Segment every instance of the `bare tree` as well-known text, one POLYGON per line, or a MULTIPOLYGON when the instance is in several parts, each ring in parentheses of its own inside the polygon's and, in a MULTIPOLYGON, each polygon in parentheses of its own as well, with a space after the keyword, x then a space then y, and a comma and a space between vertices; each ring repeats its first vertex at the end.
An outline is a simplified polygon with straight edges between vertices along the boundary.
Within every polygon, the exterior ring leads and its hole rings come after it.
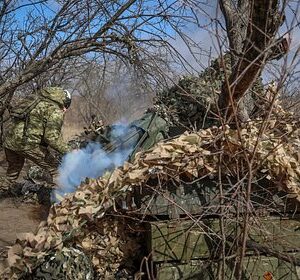
MULTIPOLYGON (((192 14, 185 5, 179 1, 162 1, 158 2, 146 0, 138 1, 134 0, 104 1, 95 0, 91 1, 85 0, 58 1, 38 0, 33 0, 25 4, 21 1, 15 0, 1 1, 0 8, 0 61, 1 65, 0 76, 0 121, 2 126, 2 117, 14 94, 19 89, 23 90, 22 86, 32 82, 31 87, 49 84, 56 85, 62 82, 62 77, 66 78, 66 71, 71 81, 69 67, 78 57, 83 56, 87 59, 103 64, 108 58, 117 57, 143 70, 144 75, 152 74, 158 57, 153 54, 158 46, 167 49, 171 48, 168 40, 171 36, 167 29, 183 27, 183 22, 197 22, 197 16, 192 14)), ((158 69, 152 79, 156 79, 157 75, 163 76, 164 72, 158 69)))
MULTIPOLYGON (((3 103, 0 114, 2 114, 10 100, 15 90, 23 84, 58 66, 63 67, 62 63, 75 57, 89 53, 100 59, 105 55, 115 55, 137 65, 141 64, 139 53, 145 45, 154 48, 157 43, 164 41, 167 36, 163 25, 167 23, 176 11, 174 5, 180 7, 176 0, 172 6, 167 2, 152 3, 145 1, 128 0, 124 1, 91 1, 73 0, 71 1, 32 1, 25 7, 18 1, 4 1, 0 7, 1 42, 1 60, 2 68, 1 72, 0 97, 3 103), (21 14, 22 22, 18 18, 21 14)), ((180 21, 186 19, 182 11, 180 21)))

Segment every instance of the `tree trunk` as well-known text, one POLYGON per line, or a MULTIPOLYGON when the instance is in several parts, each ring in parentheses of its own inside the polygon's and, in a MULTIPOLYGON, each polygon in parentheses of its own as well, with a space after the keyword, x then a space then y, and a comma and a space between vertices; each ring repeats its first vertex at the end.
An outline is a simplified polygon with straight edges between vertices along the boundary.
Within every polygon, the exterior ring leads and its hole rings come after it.
POLYGON ((279 12, 279 5, 278 0, 246 0, 238 1, 235 5, 232 0, 220 0, 220 5, 226 21, 226 25, 229 41, 230 49, 233 55, 232 62, 232 72, 228 80, 224 82, 219 100, 219 107, 222 115, 226 121, 230 121, 236 113, 239 121, 245 121, 249 119, 249 113, 245 108, 243 101, 244 97, 248 90, 254 83, 259 76, 267 60, 273 56, 271 54, 274 50, 274 46, 279 42, 274 39, 283 18, 283 14, 279 12))

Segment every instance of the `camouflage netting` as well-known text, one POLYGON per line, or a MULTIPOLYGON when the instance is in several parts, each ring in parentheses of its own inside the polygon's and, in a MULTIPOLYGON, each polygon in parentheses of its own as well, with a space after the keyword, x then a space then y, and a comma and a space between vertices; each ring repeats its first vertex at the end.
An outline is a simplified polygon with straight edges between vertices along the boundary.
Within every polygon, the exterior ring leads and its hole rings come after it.
MULTIPOLYGON (((212 61, 211 65, 207 68, 198 76, 188 76, 181 78, 177 84, 169 89, 157 94, 157 99, 154 106, 163 113, 163 117, 171 123, 175 125, 179 124, 190 130, 197 130, 203 128, 207 128, 212 126, 218 124, 218 110, 217 105, 222 85, 226 77, 228 79, 231 72, 231 58, 229 52, 222 57, 220 57, 212 61)), ((255 116, 262 115, 262 104, 264 104, 263 91, 263 86, 261 78, 258 78, 250 90, 244 97, 243 102, 246 110, 251 118, 255 116)))
POLYGON ((91 266, 91 262, 83 252, 75 248, 69 248, 65 247, 58 251, 54 251, 46 257, 45 262, 36 268, 33 274, 20 278, 23 280, 56 280, 67 279, 86 280, 90 280, 94 279, 93 270, 91 266), (71 267, 74 269, 67 269, 71 267))
POLYGON ((107 279, 117 271, 125 255, 132 256, 137 249, 125 229, 126 221, 115 222, 108 213, 112 213, 116 202, 120 198, 124 199, 133 186, 144 187, 150 179, 158 178, 161 183, 171 180, 173 184, 183 178, 190 181, 206 176, 210 178, 229 175, 248 178, 248 169, 246 158, 252 162, 252 170, 256 171, 255 176, 258 181, 260 176, 266 178, 281 191, 285 191, 290 199, 300 202, 300 166, 299 162, 300 132, 298 123, 291 114, 283 111, 280 106, 276 104, 268 120, 256 120, 248 123, 239 131, 226 127, 213 127, 193 133, 186 133, 174 139, 159 143, 149 151, 137 153, 133 163, 126 163, 109 174, 97 179, 90 179, 81 185, 75 193, 68 196, 60 203, 52 207, 47 221, 39 226, 36 234, 27 234, 20 236, 15 245, 9 250, 8 259, 7 278, 18 279, 25 271, 29 272, 33 271, 53 253, 72 246, 83 252, 92 260, 93 268, 99 279, 107 279))

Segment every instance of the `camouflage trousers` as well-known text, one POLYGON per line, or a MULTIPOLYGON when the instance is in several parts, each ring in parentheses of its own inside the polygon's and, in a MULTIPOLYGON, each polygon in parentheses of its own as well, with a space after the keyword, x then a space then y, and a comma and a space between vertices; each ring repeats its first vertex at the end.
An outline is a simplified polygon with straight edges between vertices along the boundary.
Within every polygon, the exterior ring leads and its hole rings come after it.
MULTIPOLYGON (((23 168, 26 158, 43 169, 50 174, 52 178, 57 176, 57 168, 59 164, 58 160, 55 160, 51 155, 47 148, 41 146, 30 150, 22 151, 15 151, 5 148, 6 159, 8 163, 8 167, 6 173, 6 181, 1 182, 2 188, 7 188, 18 179, 19 175, 23 168)), ((48 182, 49 184, 53 183, 53 179, 52 182, 48 182)))

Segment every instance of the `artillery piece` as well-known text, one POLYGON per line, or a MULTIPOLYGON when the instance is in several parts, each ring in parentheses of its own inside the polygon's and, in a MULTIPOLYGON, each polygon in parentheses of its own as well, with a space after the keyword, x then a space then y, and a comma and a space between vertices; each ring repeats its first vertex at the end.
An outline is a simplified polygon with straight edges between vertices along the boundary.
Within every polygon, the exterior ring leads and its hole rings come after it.
MULTIPOLYGON (((39 229, 38 234, 44 243, 37 250, 33 242, 23 240, 22 246, 27 255, 31 252, 34 260, 39 250, 43 255, 37 263, 23 265, 31 268, 30 273, 23 273, 27 279, 53 279, 52 265, 59 276, 68 279, 77 275, 77 279, 153 279, 161 280, 180 279, 299 279, 300 272, 299 169, 297 154, 299 134, 298 123, 293 120, 289 114, 276 107, 273 113, 275 118, 270 118, 266 124, 261 120, 250 122, 240 131, 226 127, 210 127, 214 122, 212 115, 203 113, 196 124, 201 125, 209 118, 209 128, 192 133, 181 133, 190 122, 187 118, 181 127, 170 128, 170 122, 160 113, 154 112, 146 114, 138 121, 129 124, 128 134, 118 137, 111 137, 111 127, 84 137, 90 140, 100 142, 107 153, 129 146, 133 147, 127 163, 100 178, 83 182, 78 191, 51 208, 47 224, 39 229), (255 157, 255 177, 249 177, 246 156, 255 157), (68 255, 68 272, 63 264, 55 260, 63 260, 68 251, 56 250, 60 246, 70 249, 73 253, 68 255), (257 141, 262 123, 266 126, 265 134, 257 141), (75 261, 83 255, 85 260, 81 266, 75 261), (52 245, 47 243, 50 237, 59 240, 52 245), (79 249, 78 258, 73 256, 79 249), (289 141, 280 141, 288 137, 289 141), (93 265, 87 265, 86 259, 93 265)), ((193 109, 207 107, 206 99, 191 108, 191 117, 197 116, 193 109)), ((191 91, 201 89, 201 85, 192 82, 191 91)), ((207 92, 211 86, 206 78, 203 92, 207 92)), ((86 145, 86 139, 79 143, 86 145)))

